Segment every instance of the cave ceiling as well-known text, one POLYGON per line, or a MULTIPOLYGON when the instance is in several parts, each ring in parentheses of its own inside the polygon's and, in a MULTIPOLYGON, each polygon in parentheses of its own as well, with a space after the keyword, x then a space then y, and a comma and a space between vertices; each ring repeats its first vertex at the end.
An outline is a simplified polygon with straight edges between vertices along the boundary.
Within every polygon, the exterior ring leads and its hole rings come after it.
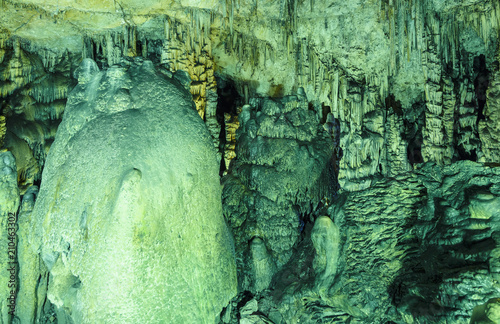
MULTIPOLYGON (((189 46, 188 52, 199 46, 210 53, 221 72, 241 81, 255 81, 253 89, 262 95, 280 84, 288 95, 302 85, 308 94, 324 102, 332 103, 333 84, 336 74, 358 82, 364 82, 384 88, 384 93, 395 92, 403 102, 412 104, 421 94, 411 90, 413 82, 422 82, 426 76, 421 67, 422 54, 431 35, 442 35, 437 45, 440 56, 450 55, 445 60, 455 65, 460 58, 451 53, 459 47, 472 56, 486 54, 489 64, 493 63, 496 46, 496 31, 498 23, 498 3, 494 1, 348 1, 196 1, 4 1, 0 17, 1 35, 4 40, 19 40, 31 51, 46 52, 47 59, 65 52, 82 53, 89 42, 100 43, 105 53, 111 36, 116 47, 133 33, 142 44, 169 39, 173 32, 189 46), (394 85, 400 91, 389 91, 394 85)), ((138 55, 143 53, 132 53, 121 47, 123 54, 138 55)), ((160 51, 156 49, 142 49, 148 52, 160 51)))

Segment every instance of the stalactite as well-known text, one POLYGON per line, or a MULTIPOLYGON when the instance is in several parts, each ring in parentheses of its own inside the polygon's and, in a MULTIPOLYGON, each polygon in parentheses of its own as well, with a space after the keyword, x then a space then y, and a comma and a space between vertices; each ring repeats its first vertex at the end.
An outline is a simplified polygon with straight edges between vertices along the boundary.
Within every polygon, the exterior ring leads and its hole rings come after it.
POLYGON ((28 95, 33 97, 37 102, 42 103, 48 103, 52 102, 56 100, 63 99, 67 98, 72 82, 66 78, 60 75, 51 74, 39 81, 32 83, 30 87, 25 90, 28 95))
POLYGON ((21 48, 19 43, 17 43, 12 51, 7 54, 4 59, 6 61, 5 68, 0 76, 0 81, 5 81, 0 84, 0 97, 5 97, 11 94, 16 90, 31 82, 40 76, 43 70, 40 60, 36 57, 27 53, 21 48))
MULTIPOLYGON (((492 77, 488 88, 487 95, 486 105, 484 113, 484 119, 478 121, 478 127, 479 137, 481 141, 481 155, 478 161, 485 162, 489 162, 498 163, 500 160, 500 149, 498 145, 500 142, 500 71, 496 71, 492 77)), ((500 50, 497 51, 497 59, 500 63, 500 50)))
POLYGON ((333 80, 332 91, 333 91, 332 96, 332 101, 333 105, 332 109, 334 117, 337 119, 339 118, 339 110, 338 106, 339 94, 339 72, 337 69, 334 74, 333 80))
POLYGON ((1 116, 0 114, 0 148, 3 147, 4 142, 6 133, 7 131, 6 124, 6 120, 5 116, 1 116))
POLYGON ((460 159, 464 159, 477 160, 477 153, 476 151, 479 147, 479 140, 477 130, 477 115, 474 101, 475 96, 472 82, 469 82, 468 79, 464 79, 459 90, 459 99, 457 112, 456 112, 458 120, 457 128, 454 135, 456 139, 456 145, 460 159))
POLYGON ((230 164, 232 159, 236 158, 236 153, 235 149, 237 141, 236 138, 236 132, 239 127, 238 115, 241 111, 241 107, 237 110, 238 114, 234 115, 229 114, 225 112, 224 117, 225 133, 226 141, 224 145, 224 161, 226 170, 229 170, 230 164))

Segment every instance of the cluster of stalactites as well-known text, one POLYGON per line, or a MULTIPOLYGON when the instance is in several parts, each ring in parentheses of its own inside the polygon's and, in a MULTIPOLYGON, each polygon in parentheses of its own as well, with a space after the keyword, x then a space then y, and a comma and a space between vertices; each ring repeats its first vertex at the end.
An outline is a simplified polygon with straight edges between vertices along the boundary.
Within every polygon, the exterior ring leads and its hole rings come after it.
POLYGON ((459 62, 460 34, 466 28, 472 28, 488 47, 491 40, 492 30, 498 29, 500 25, 500 3, 496 1, 489 1, 467 6, 458 5, 452 8, 436 12, 433 4, 426 0, 420 1, 392 0, 390 1, 381 1, 381 19, 387 20, 389 27, 389 40, 391 49, 389 72, 392 76, 401 68, 405 61, 409 61, 415 57, 420 61, 426 62, 425 52, 431 41, 436 47, 436 53, 443 63, 449 64, 455 69, 463 69, 459 62))
POLYGON ((2 116, 0 116, 0 147, 10 150, 16 159, 18 183, 22 192, 41 176, 41 170, 64 110, 67 96, 74 83, 69 76, 71 58, 68 54, 58 55, 46 50, 38 50, 36 55, 31 53, 32 45, 20 41, 15 38, 1 43, 5 46, 0 49, 0 98, 2 98, 2 116))
POLYGON ((120 30, 113 30, 103 34, 91 35, 84 36, 83 58, 90 58, 106 66, 112 66, 120 63, 124 57, 128 57, 156 55, 160 58, 160 63, 165 65, 172 72, 182 70, 188 73, 191 80, 189 87, 199 115, 206 123, 214 139, 214 144, 218 149, 220 127, 216 119, 217 96, 216 83, 214 72, 215 66, 211 51, 212 44, 210 35, 214 17, 211 11, 188 9, 186 13, 189 23, 181 23, 175 18, 167 16, 159 20, 163 23, 162 30, 163 34, 160 40, 151 39, 146 32, 128 24, 120 30))
POLYGON ((147 42, 145 37, 140 37, 135 26, 127 25, 119 31, 114 30, 100 35, 91 35, 84 37, 84 40, 82 52, 82 57, 97 60, 97 56, 105 57, 108 67, 119 63, 123 57, 147 56, 147 42), (138 46, 139 42, 141 44, 140 49, 138 46))
POLYGON ((210 34, 213 17, 209 12, 189 10, 191 24, 182 24, 174 19, 167 17, 164 20, 164 36, 163 45, 161 49, 161 63, 167 65, 171 72, 182 70, 187 72, 191 80, 189 87, 199 115, 205 122, 212 136, 216 149, 219 150, 219 142, 220 126, 216 118, 217 100, 217 86, 215 76, 215 64, 212 55, 212 46, 210 34))
POLYGON ((6 44, 7 46, 0 48, 0 97, 5 97, 11 94, 15 91, 36 79, 39 75, 39 71, 41 67, 40 61, 35 57, 25 52, 21 47, 20 43, 16 40, 10 44, 6 44))
POLYGON ((215 117, 215 107, 211 107, 209 97, 216 93, 216 83, 214 73, 214 61, 211 55, 210 26, 211 20, 211 16, 207 14, 202 14, 197 11, 191 11, 191 15, 192 19, 189 25, 179 23, 175 20, 165 18, 164 23, 165 37, 161 54, 161 63, 167 64, 172 72, 182 70, 187 71, 191 79, 190 90, 195 102, 197 111, 202 119, 215 117))

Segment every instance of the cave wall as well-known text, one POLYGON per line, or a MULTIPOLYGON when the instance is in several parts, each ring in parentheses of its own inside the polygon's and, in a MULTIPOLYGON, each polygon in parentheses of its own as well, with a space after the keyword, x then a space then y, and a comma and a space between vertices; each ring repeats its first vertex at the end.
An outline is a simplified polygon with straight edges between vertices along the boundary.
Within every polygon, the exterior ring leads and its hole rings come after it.
MULTIPOLYGON (((36 247, 41 242, 28 229, 35 221, 31 211, 36 200, 46 160, 66 113, 67 98, 76 85, 87 82, 78 69, 83 59, 92 59, 103 72, 131 65, 138 57, 151 61, 157 73, 189 90, 197 114, 188 114, 181 123, 189 124, 193 118, 201 118, 209 132, 220 168, 222 211, 234 239, 239 295, 228 304, 219 320, 224 323, 294 322, 375 323, 457 323, 494 322, 499 290, 497 279, 498 168, 500 164, 500 92, 499 49, 500 3, 494 0, 444 1, 440 0, 314 1, 285 0, 281 1, 90 1, 78 3, 49 0, 3 0, 0 4, 0 146, 16 159, 9 179, 16 175, 18 193, 2 186, 2 204, 17 215, 18 299, 16 320, 71 321, 71 317, 46 294, 61 269, 48 269, 36 247)), ((9 211, 1 213, 5 227, 9 211)), ((89 113, 89 120, 98 117, 98 113, 89 113)))

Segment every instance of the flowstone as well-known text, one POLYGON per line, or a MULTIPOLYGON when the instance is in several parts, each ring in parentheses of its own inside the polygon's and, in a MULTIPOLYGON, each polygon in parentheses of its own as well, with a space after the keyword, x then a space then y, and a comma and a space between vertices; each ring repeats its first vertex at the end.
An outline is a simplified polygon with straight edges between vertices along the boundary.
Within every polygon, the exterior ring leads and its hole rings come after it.
POLYGON ((190 94, 175 81, 158 75, 151 62, 138 60, 100 72, 95 62, 85 59, 76 73, 79 83, 70 95, 63 119, 47 159, 39 195, 33 211, 34 228, 31 234, 34 241, 38 238, 39 251, 50 272, 50 281, 47 296, 57 307, 57 315, 75 323, 213 323, 221 310, 236 293, 236 273, 232 240, 223 218, 217 159, 209 133, 195 110, 190 94))
POLYGON ((296 96, 289 96, 278 99, 252 98, 249 105, 245 105, 238 117, 240 124, 237 133, 236 158, 231 161, 231 166, 224 178, 223 200, 224 212, 234 233, 239 275, 238 279, 241 291, 259 292, 267 287, 272 276, 288 262, 304 228, 304 223, 310 220, 313 210, 335 194, 336 187, 335 154, 335 138, 321 125, 321 116, 309 104, 301 90, 296 96))

